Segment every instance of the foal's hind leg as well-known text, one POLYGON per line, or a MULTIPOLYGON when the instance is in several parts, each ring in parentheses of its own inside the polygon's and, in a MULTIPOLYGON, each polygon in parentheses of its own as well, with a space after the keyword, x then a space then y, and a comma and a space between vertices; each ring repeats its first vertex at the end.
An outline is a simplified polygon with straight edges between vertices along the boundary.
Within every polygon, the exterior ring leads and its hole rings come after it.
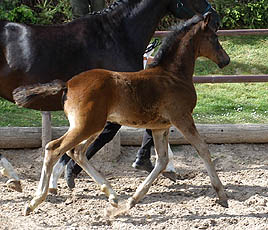
POLYGON ((228 207, 227 196, 225 192, 222 184, 219 178, 215 169, 214 165, 211 160, 211 156, 209 151, 208 146, 205 142, 200 136, 196 129, 191 113, 187 114, 182 118, 176 118, 171 120, 172 124, 178 128, 182 133, 189 143, 195 147, 199 155, 204 162, 213 187, 215 190, 219 198, 219 204, 220 204, 225 207, 228 207))
POLYGON ((135 193, 124 205, 120 205, 117 209, 113 208, 107 209, 106 215, 110 217, 116 216, 127 211, 133 207, 143 198, 148 191, 154 181, 159 175, 166 167, 168 163, 168 130, 154 130, 153 132, 153 136, 155 145, 155 149, 157 157, 155 166, 151 173, 149 174, 142 184, 140 184, 135 193))
POLYGON ((48 192, 49 182, 52 170, 54 165, 61 156, 62 155, 67 151, 71 149, 85 139, 86 138, 79 135, 80 131, 74 128, 65 133, 61 138, 50 142, 46 145, 45 152, 45 154, 42 171, 40 180, 36 193, 34 197, 31 201, 29 205, 26 206, 25 211, 25 215, 27 215, 35 209, 38 205, 44 201, 46 197, 48 192))
POLYGON ((78 163, 81 168, 99 185, 102 192, 104 192, 109 199, 109 203, 110 202, 112 206, 117 207, 118 205, 118 201, 116 193, 115 193, 110 184, 90 163, 86 156, 86 151, 85 151, 91 143, 95 140, 98 135, 98 134, 95 135, 90 137, 88 140, 81 143, 72 150, 67 152, 68 155, 77 163, 78 163))

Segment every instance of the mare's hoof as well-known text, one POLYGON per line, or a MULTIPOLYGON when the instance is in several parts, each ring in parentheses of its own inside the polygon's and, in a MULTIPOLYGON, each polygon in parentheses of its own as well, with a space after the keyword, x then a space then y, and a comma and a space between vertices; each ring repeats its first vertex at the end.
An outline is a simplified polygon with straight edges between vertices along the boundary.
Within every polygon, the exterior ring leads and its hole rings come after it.
POLYGON ((11 179, 7 181, 6 184, 8 187, 9 188, 18 192, 22 192, 22 187, 20 181, 14 180, 15 179, 11 179))
POLYGON ((55 188, 49 188, 49 190, 48 190, 50 194, 58 195, 57 194, 57 189, 55 188))
POLYGON ((177 176, 177 174, 176 173, 171 171, 170 172, 164 171, 166 172, 162 172, 162 175, 167 178, 174 182, 176 182, 177 176))
POLYGON ((30 205, 26 205, 24 212, 24 215, 27 216, 32 212, 32 209, 28 206, 30 205))
POLYGON ((228 202, 227 200, 218 200, 215 202, 219 204, 223 207, 228 208, 229 207, 228 202))
POLYGON ((151 162, 150 159, 143 159, 137 158, 135 162, 132 165, 133 168, 140 170, 146 171, 150 173, 153 169, 154 167, 151 162))

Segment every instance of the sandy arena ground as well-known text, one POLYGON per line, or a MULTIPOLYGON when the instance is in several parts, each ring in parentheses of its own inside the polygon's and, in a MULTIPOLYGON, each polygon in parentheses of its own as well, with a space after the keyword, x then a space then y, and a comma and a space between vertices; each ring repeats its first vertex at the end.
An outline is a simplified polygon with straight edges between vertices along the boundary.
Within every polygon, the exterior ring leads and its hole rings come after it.
MULTIPOLYGON (((175 154, 175 164, 178 176, 176 184, 161 176, 153 185, 144 199, 126 214, 109 221, 104 216, 104 210, 107 206, 107 199, 97 185, 83 172, 76 181, 76 188, 71 192, 67 187, 64 178, 60 178, 58 195, 49 195, 46 201, 42 204, 29 216, 23 216, 24 204, 30 201, 36 189, 40 176, 42 160, 39 149, 0 150, 10 161, 16 169, 22 180, 23 188, 23 194, 9 190, 5 184, 8 178, 0 177, 0 229, 32 229, 36 230, 43 229, 77 230, 88 229, 120 229, 124 230, 131 229, 175 229, 181 230, 198 229, 229 230, 233 229, 262 230, 268 229, 268 144, 230 144, 226 145, 210 145, 212 156, 216 163, 217 170, 229 197, 229 208, 224 208, 215 203, 216 198, 203 164, 192 147, 188 145, 172 146, 175 154)), ((118 194, 120 201, 125 200, 131 196, 139 184, 144 180, 147 173, 133 170, 130 166, 134 160, 137 147, 123 147, 121 157, 116 161, 102 164, 98 169, 108 178, 114 189, 118 194)))

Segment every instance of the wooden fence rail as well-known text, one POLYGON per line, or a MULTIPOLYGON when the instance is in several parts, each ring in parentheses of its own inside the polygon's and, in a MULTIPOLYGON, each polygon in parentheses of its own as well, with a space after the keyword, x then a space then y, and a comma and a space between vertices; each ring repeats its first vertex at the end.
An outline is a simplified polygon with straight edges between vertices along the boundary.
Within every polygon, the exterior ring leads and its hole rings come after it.
MULTIPOLYGON (((207 143, 221 144, 226 143, 268 143, 268 124, 196 124, 197 128, 201 136, 205 139, 207 143)), ((39 148, 42 144, 42 127, 0 127, 0 149, 31 148, 39 148)), ((123 126, 119 132, 118 139, 111 141, 110 147, 106 148, 120 149, 120 145, 135 145, 133 146, 141 145, 144 132, 144 129, 138 129, 123 126)), ((170 144, 188 144, 180 132, 171 126, 170 131, 169 140, 170 144)), ((52 127, 52 139, 60 138, 68 129, 68 127, 52 127)), ((113 152, 108 155, 114 154, 113 152)))
POLYGON ((196 83, 233 83, 260 82, 268 82, 268 75, 225 75, 211 76, 205 75, 207 76, 194 76, 194 77, 193 81, 196 83))
MULTIPOLYGON (((240 29, 236 30, 219 30, 217 33, 218 36, 234 36, 251 35, 268 35, 268 29, 240 29)), ((158 37, 161 38, 166 36, 171 32, 169 31, 156 31, 154 35, 154 37, 158 37)))

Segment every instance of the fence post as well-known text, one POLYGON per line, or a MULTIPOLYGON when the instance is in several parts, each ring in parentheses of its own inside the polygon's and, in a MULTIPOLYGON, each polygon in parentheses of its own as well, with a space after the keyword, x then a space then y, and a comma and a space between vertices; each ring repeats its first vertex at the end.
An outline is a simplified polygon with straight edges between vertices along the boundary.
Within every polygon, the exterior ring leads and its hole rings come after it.
POLYGON ((52 140, 52 136, 51 119, 51 113, 48 111, 44 111, 40 112, 42 113, 42 148, 44 149, 47 143, 52 140))

